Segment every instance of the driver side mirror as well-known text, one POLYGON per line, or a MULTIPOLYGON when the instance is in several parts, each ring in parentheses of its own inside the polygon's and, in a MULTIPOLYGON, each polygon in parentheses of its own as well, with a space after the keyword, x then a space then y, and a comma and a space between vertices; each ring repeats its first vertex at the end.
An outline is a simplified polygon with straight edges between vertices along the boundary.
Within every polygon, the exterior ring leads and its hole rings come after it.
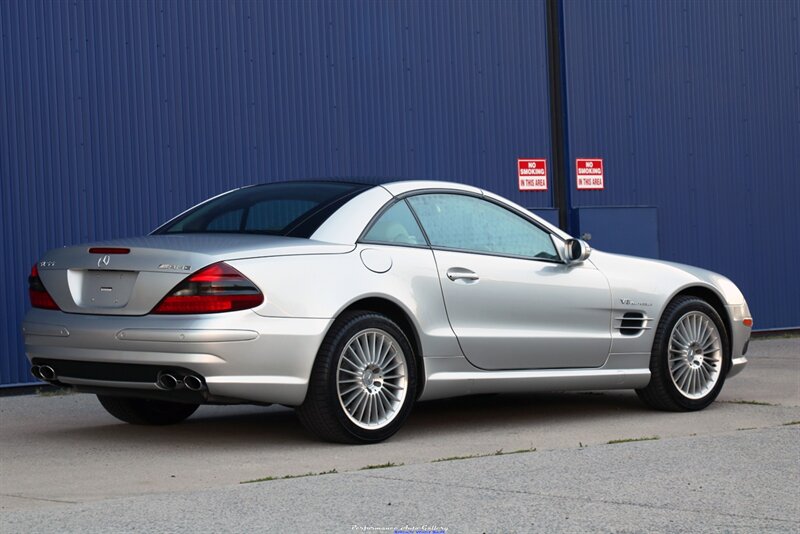
POLYGON ((584 240, 571 238, 564 242, 566 260, 568 264, 579 263, 585 261, 591 255, 591 247, 584 240))

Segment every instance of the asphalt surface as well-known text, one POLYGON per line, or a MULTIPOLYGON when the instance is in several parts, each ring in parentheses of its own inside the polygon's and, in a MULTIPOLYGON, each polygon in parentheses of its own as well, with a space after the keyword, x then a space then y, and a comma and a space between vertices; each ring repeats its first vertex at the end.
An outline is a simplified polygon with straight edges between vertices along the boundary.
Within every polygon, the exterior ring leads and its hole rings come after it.
POLYGON ((660 413, 643 408, 632 392, 580 393, 518 396, 500 395, 423 403, 416 408, 404 429, 388 442, 371 446, 346 446, 315 442, 304 432, 291 410, 279 407, 203 407, 185 424, 164 428, 133 427, 118 422, 106 414, 91 395, 5 397, 0 400, 0 532, 60 531, 119 532, 146 530, 273 531, 392 532, 403 527, 454 532, 611 531, 800 531, 800 423, 800 404, 800 338, 756 340, 751 343, 749 368, 726 384, 718 402, 702 412, 684 414, 660 413), (334 471, 338 473, 243 484, 249 480, 334 471), (366 466, 389 463, 399 466, 361 471, 366 466), (608 441, 659 437, 659 439, 612 444, 608 441), (476 455, 488 456, 458 460, 434 460, 476 455), (496 455, 522 449, 530 452, 496 455))

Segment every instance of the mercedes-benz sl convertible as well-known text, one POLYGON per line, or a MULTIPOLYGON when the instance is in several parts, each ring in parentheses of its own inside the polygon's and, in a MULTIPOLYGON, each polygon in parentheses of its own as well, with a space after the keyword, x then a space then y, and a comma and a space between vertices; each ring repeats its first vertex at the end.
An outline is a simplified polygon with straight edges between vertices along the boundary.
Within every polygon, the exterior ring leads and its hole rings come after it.
POLYGON ((48 252, 33 268, 28 282, 32 307, 22 327, 33 375, 50 383, 96 394, 104 408, 118 419, 135 424, 168 424, 187 419, 200 404, 275 403, 295 407, 302 423, 322 439, 356 443, 384 441, 401 427, 416 401, 481 393, 616 389, 635 389, 644 403, 660 410, 697 411, 714 402, 726 379, 742 371, 753 321, 742 293, 724 276, 694 267, 596 251, 516 204, 476 187, 443 182, 409 181, 374 185, 340 182, 290 182, 244 187, 210 199, 177 216, 147 236, 58 249, 48 252))

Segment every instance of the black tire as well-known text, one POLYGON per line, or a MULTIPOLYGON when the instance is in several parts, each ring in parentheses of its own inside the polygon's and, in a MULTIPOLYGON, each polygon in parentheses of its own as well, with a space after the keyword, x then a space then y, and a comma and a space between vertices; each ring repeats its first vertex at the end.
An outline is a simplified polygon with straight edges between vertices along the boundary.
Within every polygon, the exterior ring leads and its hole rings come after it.
POLYGON ((109 414, 124 422, 137 425, 166 425, 178 423, 188 418, 197 410, 199 405, 158 400, 97 395, 99 401, 109 414))
POLYGON ((302 405, 295 410, 304 427, 323 440, 341 443, 362 444, 375 443, 385 440, 397 432, 406 420, 416 399, 417 377, 417 368, 414 350, 406 334, 395 322, 382 314, 365 311, 356 311, 343 314, 334 324, 326 336, 319 350, 312 372, 307 395, 302 405), (390 335, 399 345, 405 360, 407 387, 403 401, 390 423, 380 429, 365 429, 355 424, 346 413, 338 397, 337 378, 337 370, 340 358, 350 340, 359 333, 368 329, 377 329, 390 335))
POLYGON ((705 408, 716 399, 723 386, 727 372, 730 366, 730 346, 724 322, 714 308, 702 299, 691 296, 679 296, 668 304, 656 331, 652 349, 650 362, 651 380, 645 388, 635 390, 639 397, 645 404, 652 408, 665 411, 697 411, 705 408), (679 389, 673 380, 669 368, 669 349, 672 332, 679 320, 690 312, 700 312, 713 322, 718 330, 722 353, 721 368, 715 385, 709 392, 699 398, 690 398, 679 389))

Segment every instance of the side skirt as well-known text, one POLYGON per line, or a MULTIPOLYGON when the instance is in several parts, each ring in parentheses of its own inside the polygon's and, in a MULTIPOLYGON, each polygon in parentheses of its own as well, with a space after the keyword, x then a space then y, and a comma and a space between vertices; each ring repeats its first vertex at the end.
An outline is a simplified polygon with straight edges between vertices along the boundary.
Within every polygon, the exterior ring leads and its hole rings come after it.
POLYGON ((650 382, 649 354, 612 354, 604 366, 599 368, 516 370, 504 370, 490 371, 478 370, 463 358, 434 358, 426 359, 425 364, 427 375, 425 388, 419 400, 430 400, 465 395, 491 393, 517 393, 551 391, 571 391, 613 389, 633 389, 645 387, 650 382))

